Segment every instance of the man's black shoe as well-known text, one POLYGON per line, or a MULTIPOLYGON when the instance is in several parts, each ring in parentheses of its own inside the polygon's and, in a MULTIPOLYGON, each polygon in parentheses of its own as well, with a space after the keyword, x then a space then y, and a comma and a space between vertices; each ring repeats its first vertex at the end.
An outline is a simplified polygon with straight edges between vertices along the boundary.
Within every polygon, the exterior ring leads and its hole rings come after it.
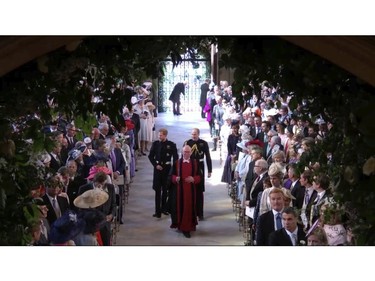
POLYGON ((161 212, 165 215, 169 215, 169 212, 165 211, 163 211, 161 212))
POLYGON ((176 115, 183 115, 181 113, 177 113, 176 115))
POLYGON ((190 232, 187 232, 183 231, 183 235, 187 238, 191 238, 190 232))
POLYGON ((204 217, 202 216, 198 216, 199 221, 203 221, 204 219, 204 217))
POLYGON ((161 218, 161 214, 153 214, 153 217, 160 218, 161 218))

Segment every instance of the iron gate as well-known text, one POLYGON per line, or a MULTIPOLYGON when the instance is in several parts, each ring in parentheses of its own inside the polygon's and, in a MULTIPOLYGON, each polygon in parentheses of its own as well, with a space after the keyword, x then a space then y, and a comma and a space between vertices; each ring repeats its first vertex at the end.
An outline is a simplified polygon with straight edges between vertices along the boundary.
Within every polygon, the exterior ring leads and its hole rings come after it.
POLYGON ((200 97, 200 88, 205 79, 210 77, 209 65, 209 60, 202 60, 197 61, 185 60, 180 64, 174 68, 172 61, 165 61, 165 76, 159 80, 158 105, 158 112, 168 112, 172 111, 172 102, 168 99, 175 85, 180 82, 187 81, 189 82, 185 90, 185 96, 181 95, 181 112, 197 112, 201 110, 199 105, 200 97))

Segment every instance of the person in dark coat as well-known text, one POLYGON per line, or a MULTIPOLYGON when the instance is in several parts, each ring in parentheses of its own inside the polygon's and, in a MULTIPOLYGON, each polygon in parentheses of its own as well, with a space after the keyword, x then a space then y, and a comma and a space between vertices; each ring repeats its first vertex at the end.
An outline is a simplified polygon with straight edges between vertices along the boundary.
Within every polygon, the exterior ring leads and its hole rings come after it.
POLYGON ((269 238, 269 246, 293 246, 306 245, 306 234, 303 229, 303 226, 297 223, 298 219, 298 215, 296 210, 292 207, 288 207, 283 210, 282 214, 283 228, 280 229, 274 232, 270 233, 269 238))
POLYGON ((48 209, 47 215, 47 219, 50 225, 59 218, 67 211, 70 209, 68 199, 65 197, 57 195, 60 193, 62 185, 59 176, 55 175, 48 178, 45 185, 47 189, 46 194, 42 198, 45 204, 48 209))
POLYGON ((180 106, 181 102, 180 100, 180 96, 181 92, 184 96, 185 94, 185 88, 187 84, 187 81, 183 81, 185 82, 180 82, 175 85, 173 89, 169 98, 170 102, 171 100, 173 104, 173 114, 176 115, 182 115, 180 112, 180 106))
POLYGON ((192 154, 190 158, 198 160, 199 164, 200 174, 202 175, 202 179, 197 186, 196 205, 197 211, 197 215, 200 221, 204 219, 204 206, 205 176, 205 165, 204 161, 206 162, 207 172, 207 177, 210 178, 212 173, 212 162, 209 149, 208 143, 204 140, 199 137, 201 131, 197 128, 193 128, 191 134, 192 138, 184 142, 184 146, 189 145, 192 149, 192 154))
POLYGON ((168 131, 164 128, 160 128, 158 134, 159 140, 154 141, 151 147, 150 152, 148 157, 150 161, 154 168, 153 179, 153 188, 155 192, 155 212, 152 217, 160 218, 162 213, 168 216, 171 208, 167 206, 168 188, 168 178, 170 174, 171 170, 172 164, 177 161, 178 157, 177 148, 175 143, 167 139, 168 131))

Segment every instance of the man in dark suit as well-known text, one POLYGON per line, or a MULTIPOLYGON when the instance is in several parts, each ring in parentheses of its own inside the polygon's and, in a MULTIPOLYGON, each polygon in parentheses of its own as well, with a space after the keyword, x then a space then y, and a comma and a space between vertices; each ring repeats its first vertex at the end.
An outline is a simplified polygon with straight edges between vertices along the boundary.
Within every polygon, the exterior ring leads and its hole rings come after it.
POLYGON ((106 223, 101 227, 100 232, 101 237, 104 246, 111 246, 111 223, 116 214, 116 203, 115 190, 113 184, 106 183, 107 175, 103 172, 99 172, 93 177, 93 182, 82 186, 79 189, 79 195, 83 193, 88 190, 95 189, 93 188, 98 188, 108 193, 109 199, 102 205, 96 208, 105 214, 106 218, 106 223))
POLYGON ((50 225, 52 225, 54 221, 62 216, 65 212, 69 210, 69 203, 66 197, 61 196, 57 195, 61 192, 60 185, 61 183, 59 177, 55 175, 48 178, 45 183, 46 189, 46 194, 42 198, 45 204, 48 209, 47 215, 47 219, 50 225))
POLYGON ((320 173, 313 179, 313 188, 317 193, 317 195, 312 204, 311 207, 309 219, 309 226, 312 226, 315 222, 320 216, 320 210, 323 205, 327 203, 332 203, 332 199, 333 197, 329 190, 330 183, 330 179, 329 178, 326 174, 320 173))
POLYGON ((283 210, 282 215, 282 219, 284 227, 269 234, 269 246, 293 246, 306 245, 306 234, 303 230, 303 226, 298 224, 298 215, 296 210, 292 207, 288 207, 283 210))
POLYGON ((293 206, 300 210, 300 214, 301 220, 306 228, 304 229, 309 229, 309 225, 311 208, 317 196, 317 192, 313 188, 312 184, 313 178, 313 174, 310 170, 306 170, 301 174, 300 179, 300 185, 295 186, 291 194, 296 198, 293 203, 293 206))
POLYGON ((260 159, 262 158, 262 154, 261 149, 260 147, 254 147, 251 151, 250 153, 252 158, 252 160, 249 164, 249 166, 245 181, 246 189, 246 200, 250 200, 250 192, 252 185, 252 184, 258 175, 256 174, 254 170, 255 162, 260 159))
POLYGON ((80 175, 78 173, 78 165, 76 161, 74 160, 69 160, 66 165, 68 170, 69 176, 69 181, 68 183, 66 192, 68 196, 69 200, 70 208, 71 210, 78 211, 77 207, 73 204, 74 201, 78 194, 80 186, 81 186, 87 183, 87 180, 80 175))
POLYGON ((267 121, 262 121, 261 126, 262 130, 256 135, 255 139, 257 139, 261 141, 265 144, 268 143, 267 133, 269 132, 271 124, 267 121))
POLYGON ((268 172, 267 174, 268 166, 268 162, 263 159, 259 159, 255 161, 254 169, 253 167, 256 177, 253 182, 250 189, 249 196, 248 206, 251 208, 256 206, 258 194, 262 191, 263 191, 263 182, 264 178, 268 177, 268 172))
POLYGON ((168 178, 170 174, 172 165, 178 160, 177 148, 175 143, 167 139, 168 131, 164 128, 160 128, 158 134, 159 140, 154 141, 151 147, 150 152, 148 157, 150 161, 154 168, 153 179, 153 188, 155 192, 155 212, 152 217, 160 218, 162 213, 168 216, 171 208, 167 206, 168 190, 168 178))
POLYGON ((281 188, 273 187, 269 194, 270 201, 271 205, 271 210, 265 213, 260 216, 257 224, 256 225, 257 229, 256 234, 256 246, 269 246, 269 235, 273 232, 282 228, 282 218, 281 214, 283 210, 284 206, 284 199, 285 195, 281 188))
MULTIPOLYGON (((113 173, 112 174, 113 179, 116 180, 121 176, 124 177, 126 164, 124 157, 120 148, 117 147, 116 143, 116 139, 115 135, 107 135, 107 140, 110 144, 110 149, 109 158, 111 159, 112 169, 113 173)), ((125 182, 117 184, 119 191, 117 195, 116 196, 116 200, 117 204, 119 207, 119 211, 117 219, 121 225, 123 223, 122 220, 123 211, 121 203, 124 195, 124 186, 125 182)))
POLYGON ((173 104, 173 114, 176 115, 182 115, 180 112, 180 104, 181 104, 180 100, 180 96, 181 92, 184 96, 185 94, 185 88, 187 84, 187 81, 183 81, 185 82, 180 82, 175 85, 173 90, 172 91, 170 96, 169 99, 173 104))
POLYGON ((49 154, 51 157, 50 166, 49 166, 52 171, 56 173, 60 167, 64 165, 63 161, 62 161, 60 153, 61 151, 61 143, 57 143, 57 141, 52 149, 53 150, 49 152, 49 154))
POLYGON ((67 146, 68 151, 73 150, 71 149, 75 148, 75 145, 78 140, 76 137, 76 132, 78 131, 74 125, 70 124, 69 123, 66 127, 66 133, 65 138, 67 139, 68 143, 68 148, 67 146))
POLYGON ((209 90, 210 79, 205 79, 205 81, 201 86, 200 102, 201 110, 201 117, 204 118, 206 117, 204 112, 203 111, 204 108, 206 104, 207 97, 207 93, 208 93, 210 89, 209 90))
POLYGON ((199 137, 201 131, 197 128, 193 128, 191 134, 192 138, 184 142, 183 146, 188 145, 192 148, 192 153, 191 158, 196 159, 199 163, 200 174, 203 176, 199 184, 196 185, 196 201, 197 215, 200 221, 204 219, 203 211, 204 207, 205 175, 204 157, 206 160, 206 164, 208 172, 206 177, 210 178, 212 173, 212 162, 209 150, 209 147, 207 142, 199 137))

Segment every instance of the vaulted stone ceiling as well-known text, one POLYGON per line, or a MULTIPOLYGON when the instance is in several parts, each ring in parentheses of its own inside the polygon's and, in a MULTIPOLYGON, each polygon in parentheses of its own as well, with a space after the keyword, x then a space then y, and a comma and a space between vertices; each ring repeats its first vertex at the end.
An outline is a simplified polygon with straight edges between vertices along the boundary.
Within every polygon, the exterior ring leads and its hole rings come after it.
MULTIPOLYGON (((326 59, 348 71, 373 86, 375 86, 375 36, 281 36, 281 38, 299 46, 326 59)), ((74 49, 82 38, 79 36, 4 36, 0 38, 0 76, 5 74, 30 61, 59 48, 64 47, 68 49, 74 49)))

